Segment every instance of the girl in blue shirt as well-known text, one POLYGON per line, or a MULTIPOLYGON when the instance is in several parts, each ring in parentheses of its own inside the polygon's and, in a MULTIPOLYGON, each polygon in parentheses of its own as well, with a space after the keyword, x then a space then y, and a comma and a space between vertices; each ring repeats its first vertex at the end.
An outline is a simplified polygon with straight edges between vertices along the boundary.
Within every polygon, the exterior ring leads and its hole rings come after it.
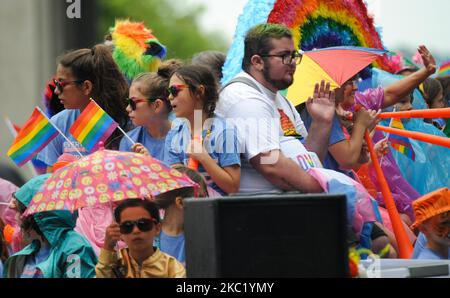
MULTIPOLYGON (((128 93, 128 85, 112 57, 110 50, 105 45, 97 45, 90 49, 81 49, 69 52, 62 57, 57 67, 54 92, 58 97, 65 109, 51 118, 52 122, 62 131, 72 144, 68 143, 60 134, 54 139, 38 154, 37 159, 45 163, 48 167, 52 167, 60 155, 67 153, 78 155, 77 151, 83 154, 90 154, 75 139, 70 133, 69 129, 89 103, 91 98, 125 130, 129 122, 125 107, 125 100, 128 93)), ((105 149, 118 149, 121 134, 118 129, 105 141, 105 149)))
POLYGON ((156 73, 144 73, 136 77, 133 81, 130 87, 126 110, 132 122, 137 127, 126 134, 137 144, 133 145, 129 139, 125 137, 122 138, 119 148, 120 151, 132 151, 144 153, 145 148, 151 156, 159 160, 164 161, 166 157, 165 142, 166 136, 171 127, 171 122, 168 118, 172 108, 168 100, 167 88, 168 88, 170 76, 174 70, 181 66, 181 62, 174 60, 168 60, 160 66, 156 73))
POLYGON ((238 140, 235 126, 214 115, 215 106, 218 99, 217 83, 211 72, 207 68, 197 65, 190 65, 179 68, 171 77, 169 85, 169 99, 176 117, 187 120, 171 130, 166 139, 166 146, 168 150, 168 158, 166 162, 172 166, 189 165, 189 160, 194 161, 194 168, 198 163, 198 171, 203 174, 209 185, 222 195, 238 192, 240 185, 240 157, 238 149, 238 140))

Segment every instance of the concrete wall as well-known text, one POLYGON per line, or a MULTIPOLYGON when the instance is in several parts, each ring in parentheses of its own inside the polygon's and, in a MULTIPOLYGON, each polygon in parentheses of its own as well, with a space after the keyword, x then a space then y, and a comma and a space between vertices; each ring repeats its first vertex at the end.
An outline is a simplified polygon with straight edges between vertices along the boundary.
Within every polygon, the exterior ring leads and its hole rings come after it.
MULTIPOLYGON (((0 162, 17 169, 6 153, 13 140, 3 120, 7 116, 15 123, 23 125, 33 111, 34 107, 38 105, 42 107, 42 95, 46 81, 54 74, 56 67, 56 58, 66 50, 83 47, 91 47, 96 41, 96 1, 81 0, 81 19, 69 19, 66 14, 67 7, 71 4, 63 0, 0 0, 0 153, 0 162)), ((32 174, 27 166, 19 170, 25 179, 31 178, 32 174)))

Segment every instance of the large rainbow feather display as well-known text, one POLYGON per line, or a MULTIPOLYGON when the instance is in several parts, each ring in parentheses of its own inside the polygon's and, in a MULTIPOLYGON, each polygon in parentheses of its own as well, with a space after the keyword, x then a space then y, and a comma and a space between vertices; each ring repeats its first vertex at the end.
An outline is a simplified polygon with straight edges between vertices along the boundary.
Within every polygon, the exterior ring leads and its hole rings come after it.
POLYGON ((110 29, 113 48, 113 58, 129 81, 139 74, 145 72, 155 72, 160 64, 162 59, 164 59, 166 55, 166 49, 152 33, 150 29, 146 28, 144 22, 132 22, 128 20, 117 20, 114 27, 110 29))
MULTIPOLYGON (((356 46, 368 48, 384 49, 380 35, 374 25, 374 20, 369 14, 366 6, 362 0, 249 0, 240 16, 236 30, 234 40, 227 55, 227 59, 223 68, 223 76, 222 85, 226 83, 242 70, 241 66, 244 53, 244 40, 246 32, 255 25, 263 23, 276 23, 283 24, 292 30, 296 47, 304 51, 337 46, 356 46)), ((374 66, 392 72, 392 63, 386 55, 374 61, 374 66)))

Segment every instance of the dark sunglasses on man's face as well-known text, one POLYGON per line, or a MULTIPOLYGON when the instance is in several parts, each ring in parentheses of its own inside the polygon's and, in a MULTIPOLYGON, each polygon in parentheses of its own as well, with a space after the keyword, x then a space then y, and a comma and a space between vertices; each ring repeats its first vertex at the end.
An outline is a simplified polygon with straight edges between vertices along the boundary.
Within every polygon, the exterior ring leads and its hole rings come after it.
POLYGON ((137 226, 140 231, 143 232, 147 232, 153 229, 153 225, 157 223, 154 219, 142 218, 141 219, 134 221, 126 221, 120 224, 120 232, 123 234, 129 234, 133 232, 134 226, 137 226))
POLYGON ((182 89, 188 88, 188 85, 184 85, 180 84, 181 85, 173 85, 171 86, 167 89, 168 93, 174 97, 176 97, 182 89))

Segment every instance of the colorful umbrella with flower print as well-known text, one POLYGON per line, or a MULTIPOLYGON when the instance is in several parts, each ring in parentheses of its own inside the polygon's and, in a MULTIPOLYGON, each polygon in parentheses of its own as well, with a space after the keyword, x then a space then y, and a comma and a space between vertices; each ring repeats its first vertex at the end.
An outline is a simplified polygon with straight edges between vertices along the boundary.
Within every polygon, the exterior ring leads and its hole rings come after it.
POLYGON ((94 153, 69 164, 53 173, 32 200, 26 212, 26 215, 45 211, 62 210, 74 211, 80 208, 124 200, 128 198, 151 198, 168 191, 186 187, 199 187, 185 175, 167 166, 158 160, 138 153, 114 151, 101 149, 94 153))

